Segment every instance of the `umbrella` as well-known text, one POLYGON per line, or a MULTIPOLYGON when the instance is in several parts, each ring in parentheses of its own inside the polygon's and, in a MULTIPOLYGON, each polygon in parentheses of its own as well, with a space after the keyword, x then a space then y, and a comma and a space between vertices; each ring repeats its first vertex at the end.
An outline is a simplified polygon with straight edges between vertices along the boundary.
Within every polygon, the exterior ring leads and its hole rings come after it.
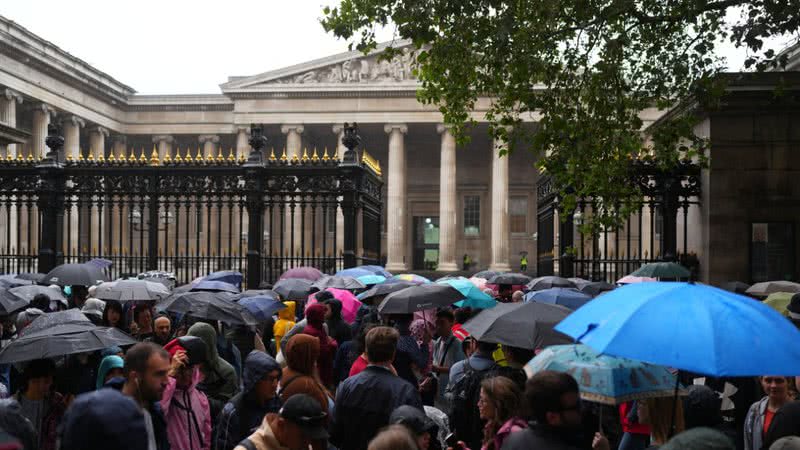
POLYGON ((455 303, 457 307, 470 307, 476 309, 481 309, 492 308, 497 304, 496 300, 482 291, 470 281, 464 278, 455 278, 437 282, 437 284, 443 284, 451 286, 460 292, 465 297, 465 299, 455 303))
POLYGON ((361 289, 366 288, 366 285, 355 278, 347 276, 324 276, 313 283, 312 287, 322 290, 329 288, 346 289, 361 289))
POLYGON ((185 293, 174 294, 168 298, 159 306, 159 310, 211 320, 215 320, 230 324, 256 325, 258 321, 245 307, 234 301, 234 295, 227 292, 194 291, 185 293))
POLYGON ((487 284, 504 285, 524 285, 531 281, 531 277, 523 274, 517 273, 502 273, 504 274, 499 274, 487 279, 487 284))
POLYGON ((485 271, 480 271, 472 275, 473 278, 482 278, 487 280, 492 278, 493 277, 502 273, 504 272, 502 272, 487 270, 483 270, 485 271))
POLYGON ((480 341, 495 343, 526 349, 538 349, 553 345, 571 343, 572 339, 560 333, 554 331, 554 326, 570 314, 570 310, 561 306, 534 302, 529 303, 500 303, 494 308, 485 310, 465 323, 463 327, 471 336, 480 341))
POLYGON ((463 294, 451 286, 438 284, 426 284, 411 287, 389 294, 381 303, 378 307, 378 311, 382 314, 412 314, 413 312, 440 307, 448 306, 456 302, 465 298, 463 294))
POLYGON ((237 294, 241 291, 237 286, 223 281, 206 280, 204 279, 192 285, 190 291, 206 291, 227 292, 237 294))
POLYGON ((767 374, 800 375, 800 347, 786 343, 800 342, 800 330, 770 307, 755 300, 706 285, 674 282, 654 282, 624 286, 599 297, 575 312, 558 325, 556 329, 579 340, 600 353, 644 361, 713 376, 754 376, 767 374))
POLYGON ((474 277, 469 278, 469 281, 476 285, 479 289, 484 290, 486 287, 487 280, 485 278, 481 278, 473 276, 474 277))
POLYGON ((356 267, 354 268, 350 268, 341 270, 336 272, 335 276, 349 277, 356 278, 363 276, 375 275, 375 272, 365 269, 356 267))
MULTIPOLYGON (((0 289, 0 316, 7 316, 15 312, 25 308, 30 304, 30 300, 14 294, 9 289, 0 289)), ((24 287, 32 287, 30 286, 21 286, 24 287)))
POLYGON ((237 293, 241 288, 243 280, 243 276, 241 272, 228 270, 226 271, 219 271, 211 273, 202 278, 203 280, 210 281, 217 281, 227 283, 237 287, 237 293))
POLYGON ((386 281, 386 277, 379 275, 365 275, 363 276, 357 277, 357 280, 367 286, 374 285, 382 283, 386 281))
MULTIPOLYGON (((362 303, 357 298, 352 292, 343 289, 329 288, 324 289, 331 293, 334 297, 342 303, 342 319, 348 323, 352 324, 355 320, 357 316, 357 313, 362 303)), ((318 302, 314 294, 311 294, 308 298, 306 305, 306 308, 318 302)))
POLYGON ((673 262, 656 262, 646 264, 630 274, 634 276, 656 278, 679 279, 690 278, 691 272, 680 264, 673 262))
POLYGON ((534 279, 527 283, 526 288, 531 291, 535 291, 553 288, 577 288, 576 284, 568 279, 556 276, 542 276, 534 279))
POLYGON ((315 268, 311 267, 298 267, 287 270, 280 276, 280 280, 289 279, 303 279, 308 280, 312 282, 317 280, 323 276, 322 272, 315 268))
POLYGON ((63 264, 55 268, 45 275, 44 282, 48 284, 56 284, 60 286, 74 285, 91 286, 108 280, 105 274, 99 269, 92 265, 84 264, 63 264))
POLYGON ((35 296, 39 294, 45 294, 52 300, 58 301, 65 305, 68 305, 68 300, 61 290, 56 288, 37 285, 30 285, 28 286, 21 286, 9 289, 9 292, 29 302, 32 301, 35 296))
POLYGON ((653 282, 658 280, 650 277, 640 277, 631 275, 627 275, 616 281, 616 283, 621 285, 630 284, 636 284, 646 282, 653 282))
POLYGON ((91 265, 101 270, 107 269, 113 265, 113 263, 111 260, 100 258, 95 258, 83 263, 86 264, 91 265))
POLYGON ((466 277, 460 276, 451 275, 447 275, 439 278, 434 281, 437 283, 449 280, 468 280, 466 277))
POLYGON ((0 275, 0 287, 8 289, 16 287, 30 285, 34 284, 33 280, 22 279, 13 274, 6 275, 0 275))
POLYGON ((287 279, 280 279, 273 287, 273 291, 277 293, 285 300, 297 300, 304 299, 313 291, 312 282, 305 279, 297 278, 291 278, 287 279))
POLYGON ((797 294, 791 293, 781 292, 777 292, 769 295, 763 302, 768 305, 783 315, 788 316, 787 308, 791 301, 792 297, 797 294))
POLYGON ((46 274, 38 273, 17 273, 16 278, 24 280, 30 280, 36 283, 42 282, 46 274))
POLYGON ((157 301, 167 297, 170 293, 166 286, 160 283, 135 279, 129 279, 110 282, 106 282, 98 285, 94 293, 94 297, 103 300, 116 300, 121 302, 134 301, 157 301))
POLYGON ((583 285, 578 287, 578 290, 585 294, 595 297, 602 293, 614 290, 616 286, 611 284, 604 281, 600 281, 596 282, 589 282, 583 285))
POLYGON ((722 284, 721 288, 727 291, 736 293, 741 294, 745 294, 748 289, 749 289, 751 285, 742 282, 736 281, 730 281, 722 284))
POLYGON ((373 273, 373 274, 383 276, 388 279, 394 276, 383 267, 376 265, 362 265, 355 268, 367 270, 373 273))
POLYGON ((382 297, 387 295, 416 285, 412 283, 402 281, 393 283, 379 284, 366 291, 361 293, 357 297, 361 302, 378 297, 382 297))
POLYGON ((566 307, 571 310, 575 310, 579 308, 590 301, 592 297, 573 288, 561 288, 558 287, 536 291, 532 291, 525 295, 525 302, 536 302, 554 304, 566 307))
POLYGON ((281 300, 279 294, 272 290, 265 290, 247 290, 241 293, 234 296, 233 299, 234 301, 238 301, 244 298, 251 297, 267 297, 279 301, 281 300))
POLYGON ((627 359, 598 354, 586 345, 560 345, 549 347, 543 350, 524 367, 528 378, 541 371, 548 370, 569 373, 580 384, 580 396, 584 400, 611 405, 642 399, 673 396, 676 377, 665 367, 627 359))
POLYGON ((242 305, 252 314, 254 318, 260 322, 268 321, 276 312, 287 307, 280 300, 268 295, 258 295, 256 296, 249 296, 238 299, 238 304, 242 305))
POLYGON ((770 281, 766 282, 756 283, 746 290, 746 294, 765 297, 772 293, 779 292, 783 292, 800 293, 800 284, 787 281, 770 281))
POLYGON ((421 284, 427 284, 432 282, 429 279, 419 275, 413 274, 401 274, 393 276, 390 280, 397 281, 405 281, 420 285, 421 284))

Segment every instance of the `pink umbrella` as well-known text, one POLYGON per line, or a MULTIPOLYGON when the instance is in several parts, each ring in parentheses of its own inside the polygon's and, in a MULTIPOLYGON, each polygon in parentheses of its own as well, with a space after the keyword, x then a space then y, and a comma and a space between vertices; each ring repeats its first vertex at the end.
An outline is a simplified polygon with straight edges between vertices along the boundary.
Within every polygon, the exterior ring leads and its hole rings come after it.
POLYGON ((649 277, 641 277, 630 275, 628 275, 616 281, 617 284, 632 284, 644 282, 654 282, 658 279, 649 277))
POLYGON ((471 282, 479 289, 481 290, 485 289, 485 286, 487 282, 487 279, 479 277, 472 277, 468 279, 471 282))
POLYGON ((292 278, 296 278, 305 279, 313 282, 321 278, 323 274, 317 269, 312 267, 305 267, 301 266, 290 269, 283 273, 280 277, 281 280, 286 279, 292 278))
POLYGON ((416 311, 413 316, 415 320, 419 319, 424 320, 429 330, 429 331, 433 332, 435 329, 436 309, 427 309, 429 310, 416 311))
MULTIPOLYGON (((331 288, 324 289, 332 293, 334 297, 342 303, 342 318, 348 323, 352 324, 356 318, 358 309, 359 309, 362 303, 349 291, 341 289, 331 288)), ((310 306, 317 303, 317 299, 313 293, 308 298, 306 305, 306 309, 310 306)))

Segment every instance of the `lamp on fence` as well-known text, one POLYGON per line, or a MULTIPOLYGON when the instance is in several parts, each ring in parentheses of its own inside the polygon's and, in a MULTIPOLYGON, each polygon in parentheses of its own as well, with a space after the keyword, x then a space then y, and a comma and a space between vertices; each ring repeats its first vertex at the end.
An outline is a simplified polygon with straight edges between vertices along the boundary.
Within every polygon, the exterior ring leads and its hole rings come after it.
POLYGON ((347 148, 342 159, 342 163, 350 165, 358 164, 359 160, 356 148, 361 144, 361 139, 358 133, 358 126, 355 122, 351 125, 345 122, 344 127, 344 135, 341 143, 347 148))
POLYGON ((261 125, 251 124, 251 136, 248 142, 251 147, 251 151, 245 165, 251 166, 256 165, 261 165, 263 158, 263 152, 267 145, 268 139, 263 133, 263 126, 261 125))

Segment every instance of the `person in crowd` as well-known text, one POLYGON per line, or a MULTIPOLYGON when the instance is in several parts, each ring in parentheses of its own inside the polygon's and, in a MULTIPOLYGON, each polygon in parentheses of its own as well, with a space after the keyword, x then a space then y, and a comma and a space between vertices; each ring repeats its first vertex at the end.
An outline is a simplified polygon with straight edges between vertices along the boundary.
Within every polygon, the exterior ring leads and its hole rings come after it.
MULTIPOLYGON (((787 306, 787 313, 788 317, 796 327, 800 328, 800 293, 797 293, 792 296, 788 305, 787 306)), ((797 387, 800 388, 800 386, 797 387)))
POLYGON ((435 324, 437 338, 434 343, 432 372, 435 379, 436 391, 436 397, 434 401, 434 406, 442 411, 446 414, 450 414, 450 403, 445 397, 446 390, 449 383, 449 375, 451 367, 456 363, 466 358, 459 341, 452 333, 452 328, 456 319, 451 309, 442 309, 437 312, 435 324))
POLYGON ((640 423, 648 425, 651 431, 650 442, 651 447, 664 445, 672 434, 676 434, 682 432, 685 428, 683 407, 681 402, 675 402, 673 397, 664 397, 644 399, 636 402, 637 409, 637 413, 640 423))
POLYGON ((85 301, 88 297, 88 290, 87 286, 79 285, 70 286, 68 297, 70 308, 82 308, 85 301))
MULTIPOLYGON (((581 433, 581 407, 578 384, 572 376, 562 372, 542 371, 535 374, 527 381, 524 395, 531 418, 526 429, 512 433, 506 439, 502 446, 502 450, 570 450, 582 447, 581 433)), ((593 439, 592 448, 596 450, 609 450, 609 441, 598 432, 593 439)))
MULTIPOLYGON (((242 370, 242 365, 243 357, 237 346, 230 340, 226 336, 226 328, 224 324, 221 332, 217 336, 217 345, 218 355, 227 362, 234 368, 237 380, 241 380, 242 370)), ((219 330, 217 323, 210 323, 215 330, 219 330)))
POLYGON ((399 338, 395 360, 393 365, 399 376, 413 385, 418 388, 418 380, 416 375, 414 369, 422 370, 428 366, 430 355, 430 348, 428 344, 431 340, 430 334, 425 327, 422 341, 423 345, 418 344, 417 340, 411 333, 410 327, 413 316, 409 315, 394 315, 395 328, 399 331, 399 338))
POLYGON ((143 305, 138 305, 134 307, 133 314, 133 321, 129 327, 130 333, 141 342, 153 336, 152 312, 149 306, 143 305))
POLYGON ((397 330, 387 327, 376 327, 367 333, 366 342, 367 359, 371 363, 364 371, 344 381, 339 387, 336 397, 331 440, 335 446, 345 449, 359 449, 366 448, 371 440, 381 428, 387 425, 390 414, 399 406, 408 405, 421 409, 423 408, 419 394, 413 385, 393 374, 390 369, 396 353, 399 336, 397 330))
POLYGON ((526 421, 522 419, 523 411, 522 391, 514 381, 503 376, 494 376, 483 380, 481 384, 480 397, 478 401, 478 408, 481 419, 487 421, 482 434, 484 434, 481 450, 500 450, 505 440, 511 433, 519 431, 527 427, 526 421))
POLYGON ((138 343, 129 349, 125 355, 124 368, 125 381, 122 387, 121 392, 135 401, 144 417, 144 421, 146 432, 147 446, 148 450, 169 450, 170 446, 166 421, 160 405, 160 401, 167 386, 170 367, 170 356, 168 352, 158 345, 151 343, 138 343))
POLYGON ((660 450, 735 450, 736 446, 731 438, 723 432, 715 429, 703 427, 696 427, 680 433, 671 438, 667 443, 660 448, 660 450))
POLYGON ((115 327, 123 330, 123 323, 122 319, 123 313, 123 309, 121 303, 115 300, 107 300, 103 312, 103 316, 102 320, 103 326, 110 327, 115 327))
POLYGON ((104 450, 112 448, 116 450, 149 450, 156 447, 149 447, 148 440, 150 434, 147 422, 140 406, 135 400, 114 389, 107 388, 78 396, 66 412, 59 436, 60 450, 104 450))
POLYGON ((329 387, 333 385, 333 361, 337 347, 337 342, 329 336, 323 326, 327 309, 325 305, 319 304, 310 305, 306 310, 306 316, 307 324, 302 333, 318 338, 320 347, 319 356, 317 360, 317 367, 320 379, 325 387, 329 387))
POLYGON ((95 386, 97 390, 101 389, 110 379, 117 378, 124 376, 124 360, 120 356, 114 355, 110 355, 102 358, 97 374, 95 386))
POLYGON ((467 358, 457 362, 451 367, 449 377, 449 386, 453 385, 464 375, 466 366, 469 366, 470 370, 481 372, 495 368, 496 364, 492 356, 497 344, 471 340, 475 342, 475 351, 467 358))
POLYGON ((693 385, 687 387, 687 395, 682 399, 683 403, 685 428, 688 430, 694 428, 704 427, 714 429, 726 434, 734 443, 738 435, 735 430, 724 422, 721 410, 722 400, 716 392, 708 386, 702 385, 693 385))
MULTIPOLYGON (((364 325, 357 339, 356 352, 358 355, 353 361, 349 369, 348 377, 356 375, 365 369, 369 364, 366 354, 366 336, 370 330, 380 325, 372 322, 364 325)), ((395 373, 397 373, 392 366, 391 370, 395 373)))
POLYGON ((39 309, 45 313, 52 312, 51 305, 51 300, 48 295, 43 293, 39 293, 34 296, 29 305, 29 307, 35 308, 39 309))
POLYGON ((286 301, 282 303, 287 306, 277 312, 278 318, 273 327, 273 333, 275 340, 276 348, 276 352, 281 352, 281 341, 286 334, 295 326, 296 302, 292 301, 286 301))
POLYGON ((103 313, 105 306, 105 302, 101 300, 94 298, 88 298, 84 303, 80 311, 94 324, 100 326, 102 325, 103 313))
POLYGON ((752 405, 748 411, 745 421, 744 430, 744 446, 745 450, 758 450, 762 448, 764 437, 768 430, 775 414, 779 409, 791 400, 788 387, 789 381, 788 377, 769 375, 760 378, 761 385, 766 395, 760 400, 752 405))
POLYGON ((121 347, 117 346, 112 346, 104 349, 100 351, 100 356, 101 360, 107 356, 115 355, 124 358, 124 352, 121 347))
POLYGON ((170 369, 168 373, 168 381, 160 401, 160 405, 166 419, 168 439, 172 450, 210 450, 212 446, 212 424, 209 405, 207 397, 196 388, 201 378, 199 366, 205 359, 205 344, 197 337, 183 337, 171 340, 164 348, 171 356, 170 369))
POLYGON ((334 298, 329 300, 325 303, 329 310, 326 316, 325 322, 330 336, 340 345, 351 340, 352 340, 352 331, 350 326, 344 320, 342 316, 342 304, 340 300, 334 298))
POLYGON ((272 357, 263 352, 255 350, 251 352, 245 360, 243 372, 243 389, 226 404, 221 413, 217 425, 215 445, 215 450, 229 450, 260 426, 265 415, 271 413, 278 413, 281 403, 276 391, 282 376, 281 367, 272 357))
POLYGON ((536 355, 534 350, 502 345, 500 351, 504 354, 503 358, 506 364, 505 367, 499 368, 499 374, 511 379, 517 383, 522 392, 524 389, 525 383, 528 377, 524 371, 524 366, 536 355))
POLYGON ((319 338, 304 334, 299 334, 292 337, 285 348, 287 365, 284 369, 280 389, 280 399, 285 402, 293 395, 302 393, 310 396, 319 402, 323 411, 329 411, 330 396, 316 373, 317 362, 319 358, 320 348, 319 338))
POLYGON ((206 360, 201 366, 201 371, 203 375, 203 379, 197 388, 207 395, 211 409, 212 419, 216 421, 224 405, 237 393, 239 385, 235 370, 230 364, 219 356, 217 346, 217 335, 215 329, 207 323, 197 322, 189 328, 187 335, 198 337, 203 340, 206 346, 206 360))
MULTIPOLYGON (((480 382, 499 368, 491 355, 497 344, 482 342, 476 342, 476 351, 466 359, 454 364, 450 371, 450 377, 446 395, 451 402, 450 426, 460 440, 465 442, 467 447, 476 449, 480 447, 483 438, 482 427, 477 404, 479 399, 480 389, 480 382)), ((468 341, 475 342, 471 337, 468 341)))
POLYGON ((367 450, 420 450, 418 446, 415 438, 410 430, 405 425, 392 425, 380 431, 368 444, 367 450))
POLYGON ((97 370, 99 366, 99 362, 97 353, 91 352, 89 353, 80 353, 67 356, 65 364, 59 368, 55 381, 56 390, 67 397, 68 405, 74 397, 80 394, 96 390, 97 370))
MULTIPOLYGON (((283 348, 287 344, 289 339, 296 334, 303 333, 306 326, 308 322, 306 317, 296 323, 282 338, 280 343, 280 347, 283 348)), ((320 291, 314 294, 318 304, 323 304, 327 301, 334 298, 332 293, 328 291, 320 291)), ((327 328, 327 324, 324 324, 325 331, 328 332, 327 328)))
POLYGON ((524 294, 521 290, 517 290, 513 292, 511 299, 513 303, 522 303, 524 300, 524 294))
POLYGON ((767 433, 764 439, 762 449, 771 449, 775 447, 778 442, 786 437, 791 436, 796 437, 800 436, 800 401, 793 401, 786 404, 778 410, 774 417, 767 433))
POLYGON ((22 415, 28 419, 33 425, 38 437, 38 449, 45 450, 56 450, 57 430, 66 409, 66 403, 64 397, 60 394, 51 390, 56 369, 55 363, 48 359, 40 359, 29 362, 23 371, 24 388, 12 397, 19 403, 22 415))
POLYGON ((424 405, 433 406, 436 395, 436 387, 432 381, 433 351, 433 342, 431 338, 432 331, 428 323, 423 319, 414 319, 410 325, 409 330, 416 343, 419 348, 427 347, 427 362, 425 366, 421 367, 412 364, 412 369, 416 379, 424 405))
POLYGON ((18 335, 22 335, 25 328, 37 318, 45 314, 40 310, 36 308, 28 308, 23 311, 18 313, 15 323, 15 328, 18 335))
POLYGON ((454 313, 454 320, 455 322, 452 328, 452 333, 459 341, 463 343, 469 335, 467 331, 463 329, 463 324, 473 317, 473 310, 469 307, 465 307, 456 309, 454 313))
POLYGON ((270 413, 265 416, 262 425, 251 435, 240 443, 234 450, 307 450, 312 442, 326 441, 329 436, 324 424, 327 415, 320 407, 317 401, 305 394, 297 394, 288 399, 278 413, 270 413))
POLYGON ((649 426, 639 422, 637 411, 636 402, 625 402, 619 405, 619 414, 623 435, 617 450, 643 450, 648 446, 650 434, 650 430, 649 426))
POLYGON ((153 320, 153 335, 145 340, 147 342, 151 342, 161 346, 164 346, 172 340, 171 325, 171 321, 168 315, 160 313, 153 320))
MULTIPOLYGON (((413 435, 419 450, 431 450, 431 443, 435 443, 435 439, 438 431, 438 426, 422 411, 412 406, 404 405, 393 411, 389 419, 389 423, 393 425, 397 424, 405 426, 413 435)), ((438 444, 434 447, 438 448, 438 444)))
POLYGON ((10 398, 0 400, 0 429, 4 431, 19 441, 23 449, 36 449, 38 445, 38 438, 36 430, 30 421, 22 414, 20 404, 15 400, 10 398))

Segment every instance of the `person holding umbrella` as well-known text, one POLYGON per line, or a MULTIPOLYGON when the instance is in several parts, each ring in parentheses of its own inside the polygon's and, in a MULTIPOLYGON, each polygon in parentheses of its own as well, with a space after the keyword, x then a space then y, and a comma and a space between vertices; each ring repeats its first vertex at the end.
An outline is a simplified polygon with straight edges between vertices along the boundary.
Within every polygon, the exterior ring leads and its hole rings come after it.
POLYGON ((44 450, 56 450, 57 431, 67 407, 64 397, 60 394, 51 390, 56 369, 55 363, 49 359, 38 359, 28 363, 23 372, 24 388, 12 397, 20 404, 21 414, 33 424, 38 436, 38 448, 44 450))

